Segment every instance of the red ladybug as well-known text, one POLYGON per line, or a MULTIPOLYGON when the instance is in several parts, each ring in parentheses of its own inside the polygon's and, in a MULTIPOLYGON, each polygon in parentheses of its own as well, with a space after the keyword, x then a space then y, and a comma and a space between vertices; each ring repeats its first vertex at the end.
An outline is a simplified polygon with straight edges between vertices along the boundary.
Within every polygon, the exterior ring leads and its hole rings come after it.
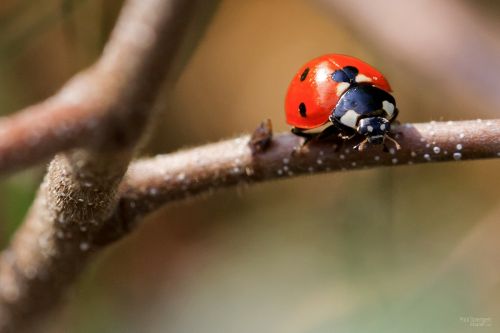
POLYGON ((399 145, 389 136, 391 125, 398 113, 394 97, 390 94, 392 88, 381 73, 366 63, 354 57, 337 54, 329 54, 314 59, 305 64, 294 77, 289 86, 285 102, 286 119, 288 124, 294 126, 292 132, 309 140, 316 137, 325 137, 334 134, 340 135, 344 139, 350 138, 358 134, 366 136, 365 140, 354 148, 362 150, 367 142, 374 144, 384 144, 386 138, 393 141, 399 150, 399 145), (312 133, 308 130, 317 129, 331 122, 331 125, 320 133, 312 133))

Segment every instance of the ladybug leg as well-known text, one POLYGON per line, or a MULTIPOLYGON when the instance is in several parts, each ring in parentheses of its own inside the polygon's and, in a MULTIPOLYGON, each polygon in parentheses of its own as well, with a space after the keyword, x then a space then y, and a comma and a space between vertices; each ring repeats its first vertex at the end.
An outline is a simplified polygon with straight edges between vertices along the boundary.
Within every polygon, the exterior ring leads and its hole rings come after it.
POLYGON ((354 150, 363 151, 366 146, 368 143, 368 138, 365 138, 363 141, 353 147, 354 150))
POLYGON ((330 139, 331 140, 335 139, 335 152, 338 152, 342 147, 344 143, 344 141, 342 138, 342 130, 338 127, 334 125, 331 125, 325 129, 320 133, 319 134, 317 138, 319 140, 326 140, 330 139))
POLYGON ((311 133, 305 132, 301 129, 296 127, 294 127, 290 130, 293 134, 298 136, 304 138, 304 140, 300 146, 294 148, 291 155, 295 156, 304 152, 308 150, 306 146, 309 142, 316 138, 320 133, 311 133))
POLYGON ((335 118, 331 117, 330 119, 335 127, 337 128, 338 132, 338 134, 344 141, 349 140, 353 138, 357 135, 357 131, 355 129, 348 127, 343 124, 339 122, 335 118))
POLYGON ((356 135, 356 133, 352 134, 344 135, 341 135, 341 138, 345 141, 347 141, 353 139, 356 135))
POLYGON ((333 125, 325 129, 320 135, 321 138, 329 138, 334 139, 335 152, 340 151, 344 146, 346 141, 356 136, 358 134, 349 128, 344 126, 342 126, 335 122, 333 122, 333 125))
POLYGON ((295 135, 296 135, 305 139, 301 146, 302 147, 306 145, 306 144, 320 135, 322 133, 310 133, 304 132, 302 129, 295 127, 291 129, 291 132, 295 135))
POLYGON ((389 140, 394 143, 394 144, 396 148, 396 150, 400 150, 401 148, 401 147, 397 141, 388 135, 386 135, 385 138, 389 140))
POLYGON ((339 136, 340 132, 340 130, 335 126, 330 126, 326 128, 323 131, 318 134, 317 139, 319 140, 326 139, 339 136))

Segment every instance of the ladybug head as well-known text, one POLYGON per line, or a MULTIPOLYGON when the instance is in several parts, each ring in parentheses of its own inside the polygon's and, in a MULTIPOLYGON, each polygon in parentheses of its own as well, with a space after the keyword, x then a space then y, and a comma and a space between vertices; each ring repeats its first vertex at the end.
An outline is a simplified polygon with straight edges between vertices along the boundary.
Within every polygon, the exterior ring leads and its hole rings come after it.
POLYGON ((367 137, 368 143, 375 144, 383 144, 386 136, 390 131, 390 122, 386 118, 380 117, 369 117, 360 119, 357 129, 358 133, 367 137))
POLYGON ((385 140, 387 139, 393 142, 393 143, 398 150, 400 149, 400 145, 390 135, 391 126, 390 121, 383 117, 376 116, 374 117, 369 117, 360 119, 357 129, 358 133, 365 136, 367 138, 353 148, 362 151, 367 143, 374 144, 384 144, 384 151, 387 151, 387 148, 385 144, 385 140))

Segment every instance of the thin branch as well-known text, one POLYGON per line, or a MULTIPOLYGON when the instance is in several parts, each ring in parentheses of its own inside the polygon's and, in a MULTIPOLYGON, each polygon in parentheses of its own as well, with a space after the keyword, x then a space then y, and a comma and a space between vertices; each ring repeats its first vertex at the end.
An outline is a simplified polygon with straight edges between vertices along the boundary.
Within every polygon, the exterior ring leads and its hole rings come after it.
POLYGON ((131 164, 119 189, 120 200, 115 212, 96 238, 94 245, 98 247, 120 238, 135 227, 142 217, 168 203, 230 186, 329 172, 392 166, 484 159, 500 157, 500 120, 473 120, 475 121, 437 122, 402 125, 396 128, 398 140, 402 147, 399 151, 392 149, 388 152, 383 152, 381 146, 372 146, 361 152, 353 151, 352 147, 360 141, 355 140, 343 143, 341 147, 331 142, 313 142, 300 150, 302 139, 294 135, 286 133, 279 134, 269 142, 269 146, 262 152, 252 150, 252 146, 258 145, 269 138, 262 134, 261 126, 255 131, 262 141, 257 141, 246 135, 240 137, 174 153, 136 161, 131 164))
MULTIPOLYGON (((175 153, 137 161, 130 166, 119 190, 120 202, 113 219, 119 219, 124 226, 122 230, 130 230, 145 215, 167 203, 202 193, 243 183, 252 183, 319 173, 380 167, 442 162, 472 160, 500 157, 500 120, 476 120, 472 121, 438 122, 402 125, 396 128, 397 138, 402 148, 398 151, 393 148, 388 152, 383 152, 381 146, 369 146, 365 151, 359 152, 352 149, 358 140, 338 144, 330 142, 313 142, 307 145, 305 149, 299 149, 302 139, 289 133, 280 134, 273 138, 268 148, 262 152, 252 152, 249 142, 255 143, 248 135, 233 139, 175 153)), ((260 133, 261 128, 255 130, 260 133)))
POLYGON ((133 154, 135 144, 147 125, 157 93, 180 45, 194 1, 174 0, 129 0, 125 5, 118 22, 100 60, 91 68, 70 81, 59 94, 43 103, 0 123, 0 170, 25 165, 60 150, 79 145, 87 147, 55 156, 26 220, 0 258, 0 332, 30 331, 40 324, 38 320, 57 305, 67 286, 77 278, 90 254, 89 247, 104 221, 109 220, 117 202, 117 189, 133 154))

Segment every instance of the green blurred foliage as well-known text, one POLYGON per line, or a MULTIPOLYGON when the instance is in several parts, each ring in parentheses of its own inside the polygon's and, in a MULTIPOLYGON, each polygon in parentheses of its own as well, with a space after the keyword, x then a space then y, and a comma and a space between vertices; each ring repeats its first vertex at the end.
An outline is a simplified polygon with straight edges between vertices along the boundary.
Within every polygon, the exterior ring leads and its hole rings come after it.
POLYGON ((33 200, 36 189, 40 181, 40 177, 35 176, 32 171, 27 171, 11 177, 0 184, 0 206, 0 246, 3 247, 7 242, 9 238, 17 228, 26 214, 33 200))

